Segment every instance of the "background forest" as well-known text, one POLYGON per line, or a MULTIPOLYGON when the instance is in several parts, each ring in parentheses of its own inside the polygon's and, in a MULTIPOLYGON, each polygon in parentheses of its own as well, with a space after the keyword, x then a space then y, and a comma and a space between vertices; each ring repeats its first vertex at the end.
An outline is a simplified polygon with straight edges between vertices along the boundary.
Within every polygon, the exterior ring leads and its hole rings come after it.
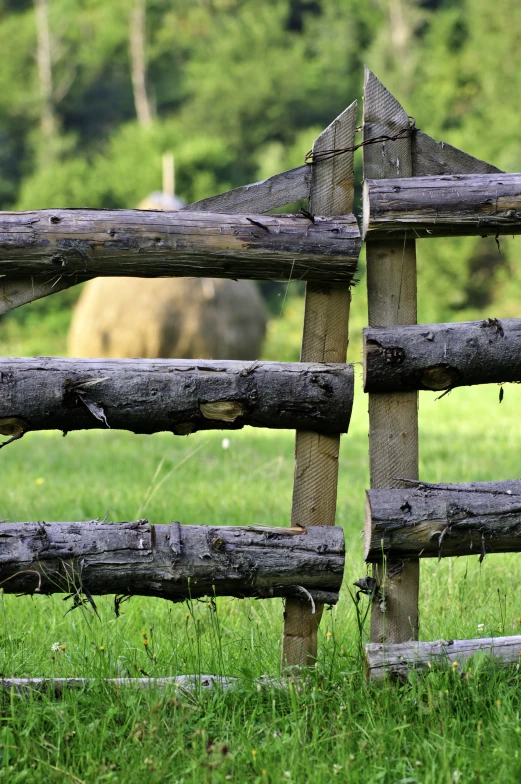
MULTIPOLYGON (((300 165, 315 136, 355 98, 361 99, 365 62, 403 104, 422 130, 509 171, 521 170, 521 140, 516 105, 521 89, 521 5, 503 0, 275 0, 0 0, 0 210, 54 207, 135 207, 148 193, 161 188, 161 155, 167 150, 176 153, 176 194, 188 202, 300 165)), ((521 278, 515 267, 520 240, 502 239, 499 250, 493 237, 419 242, 420 321, 461 320, 482 315, 517 316, 521 278)), ((71 304, 80 292, 78 287, 9 314, 0 320, 0 353, 62 353, 71 304), (30 323, 40 327, 35 340, 22 342, 20 329, 30 323)), ((298 293, 282 294, 271 310, 283 319, 266 350, 272 359, 297 359, 301 309, 298 293)), ((364 322, 362 295, 359 314, 355 308, 355 326, 364 322)), ((358 156, 358 181, 363 176, 358 156)))

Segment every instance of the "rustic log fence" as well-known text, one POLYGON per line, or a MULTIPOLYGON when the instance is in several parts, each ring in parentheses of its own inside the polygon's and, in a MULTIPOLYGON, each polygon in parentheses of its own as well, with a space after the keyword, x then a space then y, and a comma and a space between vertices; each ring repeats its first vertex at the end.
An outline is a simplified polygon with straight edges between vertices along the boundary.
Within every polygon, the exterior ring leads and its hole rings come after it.
POLYGON ((436 142, 413 126, 403 108, 370 72, 366 72, 364 115, 364 174, 363 235, 367 245, 369 325, 364 331, 364 389, 369 394, 371 487, 366 498, 365 557, 373 571, 364 588, 372 597, 371 643, 366 646, 366 666, 369 677, 405 676, 410 669, 462 662, 481 650, 493 655, 502 665, 520 661, 521 637, 456 641, 418 642, 419 559, 476 554, 481 560, 488 554, 521 551, 521 481, 434 485, 418 481, 418 433, 417 398, 419 390, 446 391, 461 385, 521 381, 521 344, 518 337, 521 319, 494 319, 458 324, 416 324, 415 244, 420 238, 518 233, 521 227, 521 175, 503 172, 456 149, 436 142))
MULTIPOLYGON (((188 360, 87 360, 56 358, 0 359, 0 433, 6 437, 2 447, 32 431, 121 428, 137 433, 170 432, 184 436, 202 429, 236 429, 245 426, 296 429, 296 459, 292 514, 289 528, 151 525, 145 520, 122 523, 0 523, 0 584, 7 593, 68 593, 75 603, 92 602, 96 594, 145 595, 179 601, 206 596, 285 598, 283 665, 313 665, 317 654, 317 630, 324 604, 336 604, 344 569, 344 536, 335 524, 339 439, 348 430, 353 398, 353 368, 346 364, 350 295, 361 243, 353 208, 353 152, 331 161, 304 166, 199 202, 175 213, 132 210, 47 210, 0 214, 0 314, 96 276, 198 276, 307 281, 301 363, 188 360), (265 213, 306 198, 311 211, 291 216, 265 213)), ((354 145, 357 107, 354 102, 316 140, 314 150, 354 145)), ((3 684, 18 689, 45 686, 41 679, 14 679, 3 684)), ((177 684, 182 678, 160 680, 177 684)), ((56 689, 70 685, 66 679, 56 689)))

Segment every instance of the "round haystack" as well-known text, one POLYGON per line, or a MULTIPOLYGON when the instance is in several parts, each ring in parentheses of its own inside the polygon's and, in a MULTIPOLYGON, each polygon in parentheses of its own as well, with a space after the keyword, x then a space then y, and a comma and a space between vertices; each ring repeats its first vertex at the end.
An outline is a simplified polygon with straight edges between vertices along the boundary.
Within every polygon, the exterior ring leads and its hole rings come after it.
POLYGON ((68 341, 69 356, 78 357, 130 358, 135 357, 160 358, 184 358, 253 360, 259 357, 266 328, 267 314, 261 297, 255 285, 249 281, 236 281, 224 279, 161 278, 149 279, 123 277, 119 278, 97 278, 87 283, 75 308, 68 341))

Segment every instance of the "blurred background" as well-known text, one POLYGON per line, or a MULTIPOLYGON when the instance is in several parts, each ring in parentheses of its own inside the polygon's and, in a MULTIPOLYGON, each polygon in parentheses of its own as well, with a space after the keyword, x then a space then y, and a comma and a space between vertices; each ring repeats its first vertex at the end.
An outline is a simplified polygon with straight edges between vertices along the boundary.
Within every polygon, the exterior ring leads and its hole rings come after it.
MULTIPOLYGON (((175 154, 175 194, 184 204, 300 165, 317 134, 355 98, 362 98, 363 64, 367 63, 424 131, 509 171, 521 171, 521 139, 517 102, 521 89, 521 4, 503 0, 278 0, 0 0, 0 210, 19 210, 58 207, 127 208, 139 206, 148 195, 162 190, 164 154, 175 154)), ((517 263, 520 239, 464 238, 419 242, 419 321, 428 322, 518 315, 521 281, 517 263)), ((0 353, 6 355, 66 354, 68 330, 81 287, 76 287, 0 316, 0 353)), ((303 310, 303 286, 294 284, 259 287, 269 319, 260 355, 266 359, 298 360, 303 310)), ((353 296, 351 361, 360 360, 359 332, 365 321, 363 256, 358 284, 353 296)), ((361 153, 357 157, 357 183, 361 182, 361 153)))

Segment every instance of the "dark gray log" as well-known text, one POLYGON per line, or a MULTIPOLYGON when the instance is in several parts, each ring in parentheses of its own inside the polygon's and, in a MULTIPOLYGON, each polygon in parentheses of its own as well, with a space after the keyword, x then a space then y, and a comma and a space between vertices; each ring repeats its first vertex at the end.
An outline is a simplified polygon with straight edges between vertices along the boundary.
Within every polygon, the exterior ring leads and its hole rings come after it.
POLYGON ((179 436, 201 430, 219 429, 235 430, 245 426, 294 429, 299 428, 328 434, 347 432, 353 403, 354 381, 352 366, 338 364, 245 362, 213 360, 136 360, 41 358, 0 358, 0 434, 15 435, 2 429, 7 420, 17 419, 24 431, 57 429, 65 431, 102 428, 125 429, 137 433, 171 431, 179 436))
POLYGON ((367 393, 390 393, 414 390, 444 390, 456 387, 490 383, 521 382, 521 319, 508 319, 502 320, 490 319, 470 322, 387 327, 370 327, 364 329, 364 388, 367 393))
POLYGON ((283 280, 296 279, 351 282, 355 272, 360 245, 358 228, 353 215, 330 218, 315 217, 313 221, 301 215, 230 215, 200 212, 171 212, 136 210, 49 210, 0 214, 0 274, 31 275, 54 272, 66 275, 159 277, 164 276, 199 276, 283 280))
POLYGON ((411 641, 398 644, 383 644, 373 643, 365 645, 366 673, 370 679, 382 679, 388 676, 401 679, 406 677, 411 670, 428 670, 433 666, 440 668, 454 667, 463 669, 466 662, 475 654, 486 654, 493 658, 499 665, 504 667, 519 664, 521 653, 521 636, 502 637, 465 640, 440 640, 429 642, 417 642, 411 641))
POLYGON ((365 559, 376 563, 389 555, 395 558, 416 558, 478 555, 481 561, 487 553, 521 552, 521 479, 501 482, 484 482, 444 485, 411 482, 411 488, 367 490, 365 541, 365 559))
POLYGON ((155 526, 144 520, 129 523, 0 523, 0 585, 5 593, 67 593, 74 596, 107 594, 153 596, 174 601, 211 596, 225 596, 266 598, 298 595, 312 604, 316 601, 336 603, 343 576, 345 548, 343 530, 339 527, 287 528, 245 527, 182 526, 177 523, 155 526))
POLYGON ((221 194, 207 198, 184 207, 181 211, 198 211, 231 213, 235 214, 249 212, 263 213, 273 209, 281 207, 309 197, 311 184, 311 166, 305 165, 273 176, 265 180, 239 187, 221 194))
POLYGON ((521 174, 471 174, 463 175, 418 177, 382 180, 367 179, 364 184, 364 202, 363 237, 368 241, 379 239, 400 239, 404 237, 438 237, 443 236, 513 234, 521 233, 521 174))

